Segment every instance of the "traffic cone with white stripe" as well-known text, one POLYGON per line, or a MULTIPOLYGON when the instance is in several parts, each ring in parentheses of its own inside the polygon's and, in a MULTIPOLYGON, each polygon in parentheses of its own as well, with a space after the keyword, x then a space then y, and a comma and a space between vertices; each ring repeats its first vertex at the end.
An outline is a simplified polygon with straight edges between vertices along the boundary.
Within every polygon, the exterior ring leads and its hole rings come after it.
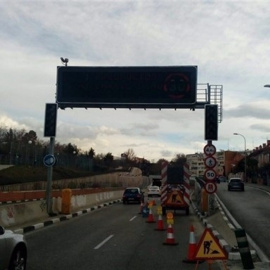
POLYGON ((164 227, 162 216, 163 215, 159 214, 157 224, 157 228, 154 230, 161 231, 165 231, 166 229, 164 227))
POLYGON ((197 260, 195 258, 195 254, 197 245, 195 239, 194 228, 192 224, 190 227, 189 245, 188 249, 188 253, 187 258, 183 260, 183 262, 188 263, 197 263, 197 260))
POLYGON ((152 211, 152 207, 153 206, 149 207, 149 213, 148 218, 146 222, 149 223, 155 223, 156 221, 154 219, 152 211))
POLYGON ((164 243, 162 244, 167 245, 177 245, 179 244, 175 241, 173 228, 172 225, 173 224, 168 224, 167 233, 167 237, 164 243))

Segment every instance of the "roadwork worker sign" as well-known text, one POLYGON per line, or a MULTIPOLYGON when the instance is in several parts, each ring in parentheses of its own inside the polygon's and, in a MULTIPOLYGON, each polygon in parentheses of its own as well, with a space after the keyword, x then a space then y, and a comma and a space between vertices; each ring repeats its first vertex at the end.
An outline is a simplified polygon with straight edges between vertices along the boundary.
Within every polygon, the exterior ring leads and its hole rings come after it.
POLYGON ((186 204, 183 199, 183 197, 182 197, 180 192, 175 190, 170 194, 169 193, 169 197, 167 201, 167 204, 174 205, 178 205, 185 206, 186 204))
POLYGON ((219 243, 218 239, 215 237, 210 229, 206 228, 204 231, 203 235, 202 235, 198 244, 197 247, 195 254, 195 259, 198 260, 220 260, 227 259, 227 253, 219 243))

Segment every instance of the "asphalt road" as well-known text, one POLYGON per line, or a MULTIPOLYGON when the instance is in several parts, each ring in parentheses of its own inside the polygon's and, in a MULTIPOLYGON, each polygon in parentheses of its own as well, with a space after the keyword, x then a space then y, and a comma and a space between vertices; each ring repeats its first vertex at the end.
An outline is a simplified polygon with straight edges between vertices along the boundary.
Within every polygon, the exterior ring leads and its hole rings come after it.
POLYGON ((269 247, 270 239, 270 193, 267 191, 259 189, 254 186, 245 185, 245 192, 237 191, 227 191, 227 183, 221 183, 218 187, 218 191, 217 193, 219 197, 234 218, 237 222, 260 248, 266 254, 269 259, 270 257, 270 251, 269 247))
MULTIPOLYGON (((189 243, 190 229, 191 224, 195 227, 195 237, 197 242, 204 229, 197 217, 192 210, 189 216, 186 216, 184 211, 179 211, 174 217, 173 233, 175 241, 179 244, 175 246, 162 244, 167 240, 167 231, 156 231, 157 223, 146 223, 147 218, 143 218, 139 213, 139 204, 125 205, 118 203, 76 218, 34 231, 25 235, 28 245, 29 254, 28 259, 28 270, 46 270, 50 269, 65 270, 91 269, 108 270, 116 269, 123 270, 127 269, 130 270, 144 269, 151 270, 183 269, 188 270, 195 269, 195 265, 182 262, 187 256, 189 243)), ((200 270, 204 270, 209 269, 207 263, 202 263, 199 267, 200 270)), ((212 270, 221 269, 214 264, 212 270)), ((165 227, 167 221, 163 218, 165 227)), ((153 213, 157 210, 154 206, 153 213)), ((156 221, 157 215, 153 214, 156 221)))

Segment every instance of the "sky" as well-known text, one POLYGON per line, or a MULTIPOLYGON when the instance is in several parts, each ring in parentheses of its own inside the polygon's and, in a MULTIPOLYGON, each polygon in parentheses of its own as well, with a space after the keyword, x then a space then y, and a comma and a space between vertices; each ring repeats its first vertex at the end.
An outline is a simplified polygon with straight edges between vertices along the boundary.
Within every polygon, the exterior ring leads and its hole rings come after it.
MULTIPOLYGON (((10 128, 36 131, 39 138, 45 141, 49 140, 44 134, 45 103, 55 103, 57 66, 64 66, 59 57, 69 58, 68 66, 197 66, 198 70, 197 79, 198 83, 222 86, 222 120, 218 128, 218 140, 213 142, 217 150, 243 151, 246 143, 246 149, 252 150, 270 139, 270 89, 263 86, 270 83, 270 0, 237 1, 149 0, 114 0, 38 1, 0 0, 0 126, 10 128), (233 136, 235 132, 244 136, 233 136)), ((172 110, 144 109, 119 109, 68 108, 58 111, 56 141, 62 144, 73 143, 84 152, 93 147, 96 154, 112 153, 116 158, 129 149, 133 149, 135 155, 154 162, 162 158, 171 160, 178 154, 191 154, 202 151, 206 143, 204 136, 204 109, 198 109, 194 111, 187 109, 172 110)))

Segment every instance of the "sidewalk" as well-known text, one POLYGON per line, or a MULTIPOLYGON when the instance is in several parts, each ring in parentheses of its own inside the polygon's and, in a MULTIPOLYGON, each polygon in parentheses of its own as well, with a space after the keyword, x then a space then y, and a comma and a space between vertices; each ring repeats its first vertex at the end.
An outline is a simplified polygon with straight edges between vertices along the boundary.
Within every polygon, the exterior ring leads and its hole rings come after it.
POLYGON ((0 165, 0 170, 2 170, 13 166, 15 165, 0 165))

